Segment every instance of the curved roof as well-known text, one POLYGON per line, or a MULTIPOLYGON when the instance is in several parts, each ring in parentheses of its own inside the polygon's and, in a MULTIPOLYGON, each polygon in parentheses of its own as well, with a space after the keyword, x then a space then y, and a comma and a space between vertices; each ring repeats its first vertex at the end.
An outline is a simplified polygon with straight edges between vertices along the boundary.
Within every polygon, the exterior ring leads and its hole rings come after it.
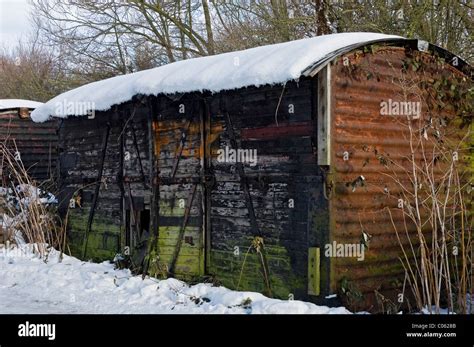
MULTIPOLYGON (((423 41, 406 39, 398 36, 375 33, 357 32, 332 34, 259 47, 238 51, 180 61, 151 69, 94 82, 60 94, 32 112, 31 117, 35 122, 42 122, 52 117, 61 117, 86 115, 93 111, 105 111, 116 105, 129 101, 136 95, 150 95, 183 93, 201 91, 217 92, 251 86, 259 86, 267 84, 281 84, 291 80, 296 80, 301 76, 312 75, 335 57, 365 45, 380 42, 392 44, 418 44, 418 49, 436 51, 447 59, 451 59, 456 56, 441 48, 423 41), (419 43, 423 43, 421 49, 419 43)), ((455 66, 460 70, 472 75, 472 68, 458 56, 461 66, 455 66)))
POLYGON ((44 122, 52 116, 65 118, 70 115, 80 116, 92 111, 105 111, 118 104, 129 101, 137 94, 148 95, 169 94, 202 91, 216 92, 251 86, 259 86, 267 84, 279 84, 300 78, 307 71, 325 63, 341 50, 346 51, 367 44, 382 41, 387 42, 404 40, 402 37, 375 33, 340 33, 315 37, 210 56, 191 59, 177 62, 151 69, 94 82, 60 94, 32 112, 31 117, 35 122, 44 122))
POLYGON ((22 108, 34 109, 43 105, 43 103, 29 100, 21 99, 0 99, 0 111, 11 110, 15 109, 22 108))

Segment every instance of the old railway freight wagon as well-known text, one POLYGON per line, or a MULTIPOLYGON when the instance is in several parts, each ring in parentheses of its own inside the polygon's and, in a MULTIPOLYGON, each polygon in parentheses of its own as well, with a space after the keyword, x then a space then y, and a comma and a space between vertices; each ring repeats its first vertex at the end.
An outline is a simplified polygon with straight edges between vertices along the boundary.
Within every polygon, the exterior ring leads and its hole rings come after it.
MULTIPOLYGON (((408 82, 425 89, 455 85, 461 88, 471 83, 470 68, 462 59, 425 42, 372 33, 348 33, 324 36, 189 60, 89 84, 60 95, 33 112, 33 120, 41 122, 53 117, 60 117, 60 178, 62 208, 68 215, 70 245, 75 254, 90 259, 112 259, 117 252, 131 251, 132 267, 156 276, 174 276, 194 281, 206 276, 232 289, 254 290, 278 297, 323 301, 333 297, 342 298, 366 308, 375 308, 374 291, 392 299, 403 284, 405 272, 399 258, 401 250, 394 228, 406 225, 397 208, 401 190, 386 173, 405 173, 403 169, 390 167, 387 162, 405 160, 411 154, 406 124, 429 124, 437 116, 442 116, 448 129, 457 114, 454 96, 443 98, 444 107, 433 107, 408 82)), ((429 141, 435 131, 431 128, 423 135, 429 141)), ((407 232, 416 232, 408 223, 407 232)), ((461 129, 461 119, 454 128, 461 129)))

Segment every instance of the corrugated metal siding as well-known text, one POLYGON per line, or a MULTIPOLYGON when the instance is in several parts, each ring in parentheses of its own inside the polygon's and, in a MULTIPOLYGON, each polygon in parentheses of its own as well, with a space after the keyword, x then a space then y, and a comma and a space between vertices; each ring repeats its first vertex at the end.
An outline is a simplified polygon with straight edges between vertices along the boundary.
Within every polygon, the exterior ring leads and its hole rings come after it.
POLYGON ((52 177, 56 173, 57 151, 58 136, 57 133, 57 120, 49 121, 41 124, 32 122, 29 118, 20 118, 17 111, 13 111, 9 113, 5 111, 0 114, 0 141, 4 141, 8 139, 10 141, 9 145, 13 147, 13 140, 17 148, 20 153, 23 164, 32 178, 39 181, 43 181, 52 177))
MULTIPOLYGON (((344 65, 344 57, 339 57, 332 67, 333 144, 332 153, 334 192, 330 207, 332 228, 331 240, 340 243, 360 243, 363 230, 372 236, 368 249, 365 253, 365 260, 360 262, 353 258, 332 258, 332 289, 337 290, 344 279, 349 279, 357 290, 369 297, 364 303, 366 308, 376 304, 370 298, 376 289, 388 294, 391 289, 398 288, 404 279, 404 270, 398 257, 401 256, 400 246, 386 207, 393 208, 393 216, 398 228, 402 230, 402 214, 396 208, 400 187, 384 174, 394 173, 383 166, 383 156, 387 156, 409 170, 409 161, 404 159, 410 152, 405 116, 396 117, 380 115, 380 102, 389 99, 399 100, 404 91, 397 84, 397 79, 402 68, 402 63, 406 57, 404 48, 382 48, 373 54, 365 54, 360 51, 345 55, 351 63, 344 65), (362 175, 365 179, 365 185, 353 188, 352 184, 362 175), (346 151, 349 155, 349 160, 345 161, 343 156, 346 151)), ((446 70, 440 72, 434 63, 424 73, 423 78, 438 78, 440 73, 449 74, 458 72, 446 70)), ((394 171, 401 176, 407 188, 410 184, 401 168, 394 171)), ((453 111, 443 110, 442 114, 449 118, 453 116, 453 111)), ((408 231, 415 232, 414 227, 408 224, 408 231)), ((406 76, 413 76, 414 72, 410 71, 406 76)), ((422 111, 427 108, 422 104, 422 111)))

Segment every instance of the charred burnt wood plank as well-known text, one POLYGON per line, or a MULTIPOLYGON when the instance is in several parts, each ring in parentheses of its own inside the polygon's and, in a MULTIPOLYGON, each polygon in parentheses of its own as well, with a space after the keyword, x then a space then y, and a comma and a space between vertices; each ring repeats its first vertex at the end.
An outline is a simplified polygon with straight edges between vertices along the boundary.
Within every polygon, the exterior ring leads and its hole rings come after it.
POLYGON ((134 147, 136 151, 139 164, 139 167, 142 178, 143 185, 144 189, 148 189, 149 187, 146 181, 146 177, 143 166, 142 160, 140 155, 140 151, 137 140, 135 129, 132 121, 129 126, 131 130, 133 141, 134 147))
POLYGON ((192 116, 188 121, 186 126, 185 128, 182 132, 178 150, 178 153, 174 160, 173 170, 171 174, 171 178, 174 178, 177 172, 178 167, 184 148, 186 142, 187 134, 187 133, 192 122, 192 116))
POLYGON ((159 170, 157 157, 155 154, 155 145, 158 135, 155 131, 153 125, 157 121, 156 108, 157 101, 151 97, 148 100, 148 108, 149 112, 147 121, 148 127, 149 153, 149 157, 151 162, 150 171, 150 180, 152 187, 152 193, 150 211, 150 227, 152 238, 148 247, 147 253, 145 257, 145 262, 143 272, 143 279, 146 276, 150 265, 150 255, 156 250, 158 242, 159 234, 160 191, 158 182, 159 170))
MULTIPOLYGON (((245 173, 244 168, 241 162, 236 163, 236 168, 240 178, 240 180, 244 194, 248 211, 250 222, 252 229, 252 233, 256 236, 262 236, 258 226, 252 200, 250 193, 249 185, 245 173)), ((226 126, 229 136, 231 146, 236 150, 238 149, 238 144, 235 135, 232 120, 230 114, 226 112, 225 120, 226 126)))
POLYGON ((193 177, 178 177, 174 178, 166 177, 160 177, 158 181, 159 185, 166 185, 187 184, 198 184, 202 181, 201 177, 195 176, 191 176, 193 177))
MULTIPOLYGON (((124 175, 124 166, 125 144, 125 140, 122 136, 119 139, 119 153, 120 157, 119 162, 119 169, 117 175, 117 184, 119 188, 120 192, 120 201, 121 223, 123 225, 125 225, 125 229, 121 229, 126 233, 128 233, 127 225, 125 216, 124 211, 125 210, 124 203, 125 196, 124 175)), ((127 234, 124 235, 125 243, 123 246, 128 246, 127 241, 127 234)), ((121 123, 121 128, 123 125, 121 123)))
POLYGON ((107 124, 103 138, 102 145, 102 149, 101 160, 96 181, 95 191, 93 200, 89 215, 88 220, 86 231, 84 237, 84 242, 82 254, 82 259, 86 258, 89 234, 91 230, 96 207, 97 205, 98 197, 100 190, 103 172, 106 155, 107 147, 110 131, 110 126, 111 125, 107 124))
MULTIPOLYGON (((139 236, 139 227, 137 222, 137 218, 134 200, 132 195, 131 186, 129 182, 127 180, 127 195, 129 199, 130 214, 132 217, 132 224, 135 230, 136 235, 135 237, 135 241, 138 240, 139 236)), ((134 247, 137 243, 131 241, 134 247)), ((130 239, 133 240, 132 236, 130 239)))
MULTIPOLYGON (((130 183, 142 183, 143 181, 142 182, 142 177, 140 176, 127 176, 127 181, 130 183)), ((147 190, 146 188, 145 190, 147 190)))
POLYGON ((202 146, 204 147, 203 156, 202 175, 203 183, 203 201, 202 205, 203 213, 203 237, 201 250, 203 258, 203 270, 206 274, 211 262, 210 254, 211 246, 211 200, 212 182, 216 181, 211 172, 212 161, 211 148, 211 142, 208 140, 211 135, 212 124, 211 123, 211 112, 209 102, 207 99, 203 99, 203 102, 201 106, 201 132, 202 146))
POLYGON ((198 184, 195 184, 191 193, 188 198, 187 204, 182 225, 179 232, 176 245, 173 252, 169 269, 169 274, 174 275, 175 268, 180 251, 183 237, 184 237, 185 231, 187 225, 191 210, 194 199, 197 189, 198 184))
MULTIPOLYGON (((249 216, 250 224, 253 230, 252 231, 255 237, 251 245, 256 249, 258 254, 260 255, 263 279, 266 287, 266 294, 272 298, 272 292, 270 282, 268 275, 269 273, 268 261, 267 261, 265 249, 263 241, 263 235, 258 226, 252 199, 250 193, 248 182, 246 178, 244 168, 242 162, 236 163, 236 168, 240 178, 242 189, 243 189, 249 216)), ((235 150, 238 150, 238 144, 236 139, 230 114, 226 111, 225 117, 226 127, 228 132, 231 145, 235 150)))

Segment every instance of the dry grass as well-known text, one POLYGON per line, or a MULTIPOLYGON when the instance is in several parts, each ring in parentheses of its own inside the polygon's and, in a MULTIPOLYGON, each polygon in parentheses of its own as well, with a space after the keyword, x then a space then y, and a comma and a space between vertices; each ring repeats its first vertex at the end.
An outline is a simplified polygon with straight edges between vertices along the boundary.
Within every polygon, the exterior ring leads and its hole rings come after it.
MULTIPOLYGON (((464 130, 446 126, 445 122, 435 114, 430 114, 428 118, 408 119, 404 123, 410 150, 402 160, 391 160, 387 155, 385 165, 389 172, 384 174, 390 178, 401 192, 398 198, 398 208, 387 208, 402 251, 401 261, 405 269, 409 285, 418 311, 427 310, 431 313, 440 313, 442 308, 447 308, 450 312, 465 313, 473 312, 467 298, 473 294, 473 222, 470 204, 471 198, 469 188, 473 181, 462 159, 469 150, 466 146, 472 136, 469 129, 464 130), (396 224, 394 215, 402 212, 404 222, 396 224)), ((416 84, 411 81, 400 81, 401 87, 412 86, 403 97, 406 101, 410 95, 418 95, 418 99, 422 101, 425 96, 422 90, 416 89, 416 84)))
POLYGON ((56 216, 54 204, 49 203, 51 196, 39 189, 37 184, 29 175, 20 157, 14 140, 10 139, 0 143, 0 166, 2 181, 2 196, 1 207, 3 214, 3 236, 4 240, 9 240, 13 242, 18 241, 18 235, 22 237, 26 243, 30 243, 35 244, 36 250, 41 257, 47 257, 49 247, 53 247, 61 251, 65 248, 65 233, 60 221, 56 216))

